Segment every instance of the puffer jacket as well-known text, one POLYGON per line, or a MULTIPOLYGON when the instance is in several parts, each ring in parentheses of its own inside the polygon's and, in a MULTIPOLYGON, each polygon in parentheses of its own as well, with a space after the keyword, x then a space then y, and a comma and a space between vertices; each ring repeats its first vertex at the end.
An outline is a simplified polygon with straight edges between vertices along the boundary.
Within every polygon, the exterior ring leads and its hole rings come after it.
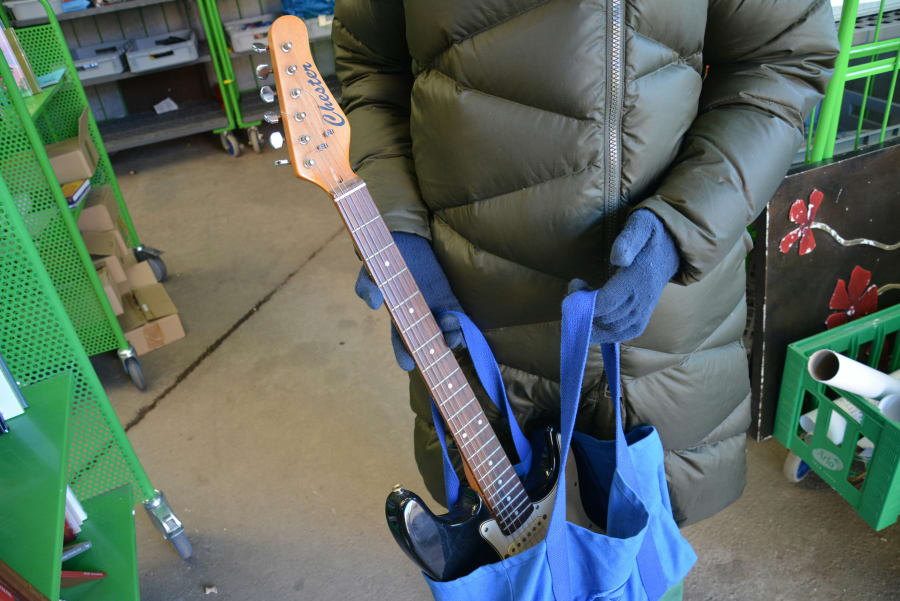
MULTIPOLYGON (((629 211, 639 208, 653 210, 673 236, 682 259, 679 273, 666 288, 644 334, 621 347, 626 425, 651 424, 658 428, 666 451, 666 468, 676 520, 683 525, 710 516, 736 499, 744 488, 750 385, 742 337, 746 314, 744 258, 751 245, 746 229, 778 187, 802 138, 803 121, 823 92, 838 49, 830 3, 818 0, 336 0, 333 34, 344 105, 352 127, 351 160, 392 229, 428 237, 465 311, 483 331, 497 357, 516 416, 524 427, 558 416, 560 307, 569 281, 576 276, 599 288, 609 275, 608 252, 629 211)), ((413 372, 410 387, 417 463, 433 496, 443 499, 441 460, 424 381, 413 372)), ((589 357, 576 429, 601 437, 611 437, 612 412, 598 346, 589 357)))

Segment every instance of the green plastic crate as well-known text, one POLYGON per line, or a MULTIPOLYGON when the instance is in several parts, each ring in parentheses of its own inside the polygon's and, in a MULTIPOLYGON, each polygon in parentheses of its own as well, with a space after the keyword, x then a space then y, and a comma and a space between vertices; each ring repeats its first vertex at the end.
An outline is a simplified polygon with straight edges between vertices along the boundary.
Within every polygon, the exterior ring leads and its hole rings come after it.
POLYGON ((808 358, 818 350, 829 349, 888 373, 900 369, 900 304, 789 345, 787 354, 776 416, 775 437, 804 462, 852 505, 864 520, 878 531, 896 522, 900 513, 900 424, 886 419, 881 412, 860 396, 816 382, 807 371, 808 358), (863 436, 875 444, 863 478, 855 478, 858 469, 857 444, 863 436), (844 437, 840 444, 834 444, 827 436, 828 427, 835 411, 847 421, 844 437), (815 429, 811 436, 800 428, 799 421, 802 414, 818 407, 815 429), (841 397, 849 400, 864 415, 860 424, 833 402, 841 397))

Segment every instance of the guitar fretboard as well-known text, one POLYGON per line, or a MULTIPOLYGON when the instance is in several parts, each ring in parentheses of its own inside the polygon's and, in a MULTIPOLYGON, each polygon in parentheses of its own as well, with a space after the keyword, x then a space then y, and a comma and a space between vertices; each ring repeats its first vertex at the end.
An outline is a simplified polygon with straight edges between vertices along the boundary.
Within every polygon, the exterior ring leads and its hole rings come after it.
POLYGON ((480 494, 503 532, 508 535, 525 523, 532 512, 532 503, 505 453, 452 352, 446 344, 441 331, 363 182, 358 180, 333 193, 336 205, 373 280, 381 291, 395 325, 423 377, 440 412, 469 470, 477 482, 480 494))

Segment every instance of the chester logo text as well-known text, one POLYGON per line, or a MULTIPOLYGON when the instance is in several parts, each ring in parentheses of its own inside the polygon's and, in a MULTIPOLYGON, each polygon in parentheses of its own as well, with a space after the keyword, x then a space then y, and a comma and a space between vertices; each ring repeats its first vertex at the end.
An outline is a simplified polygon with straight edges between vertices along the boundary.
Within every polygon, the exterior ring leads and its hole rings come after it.
POLYGON ((317 106, 322 112, 322 117, 323 121, 331 125, 339 127, 344 125, 346 121, 343 116, 337 113, 327 90, 316 72, 312 67, 312 63, 304 63, 303 67, 309 80, 308 82, 318 94, 318 98, 321 102, 317 106))

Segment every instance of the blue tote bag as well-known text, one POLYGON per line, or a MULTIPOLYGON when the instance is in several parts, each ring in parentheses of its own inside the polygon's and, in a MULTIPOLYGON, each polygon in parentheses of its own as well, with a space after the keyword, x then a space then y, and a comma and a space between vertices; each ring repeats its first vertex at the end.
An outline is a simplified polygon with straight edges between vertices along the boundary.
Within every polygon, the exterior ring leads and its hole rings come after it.
MULTIPOLYGON (((601 346, 610 391, 615 407, 616 433, 615 440, 599 440, 582 433, 573 433, 587 355, 596 291, 570 294, 563 303, 561 350, 561 403, 560 428, 562 455, 554 507, 545 540, 513 557, 478 568, 466 576, 447 582, 437 582, 425 576, 436 601, 658 601, 673 587, 680 583, 696 561, 695 554, 673 520, 663 464, 663 449, 656 429, 644 425, 624 434, 620 404, 619 345, 601 346), (602 534, 566 521, 565 467, 570 444, 577 463, 582 502, 589 517, 606 527, 602 534)), ((495 404, 508 416, 513 439, 522 462, 517 468, 520 475, 527 472, 532 455, 508 404, 499 371, 483 336, 468 318, 457 313, 479 378, 495 404)), ((448 504, 452 505, 458 497, 459 481, 444 448, 444 470, 448 504)), ((433 409, 439 440, 444 447, 444 429, 437 411, 433 409)))

